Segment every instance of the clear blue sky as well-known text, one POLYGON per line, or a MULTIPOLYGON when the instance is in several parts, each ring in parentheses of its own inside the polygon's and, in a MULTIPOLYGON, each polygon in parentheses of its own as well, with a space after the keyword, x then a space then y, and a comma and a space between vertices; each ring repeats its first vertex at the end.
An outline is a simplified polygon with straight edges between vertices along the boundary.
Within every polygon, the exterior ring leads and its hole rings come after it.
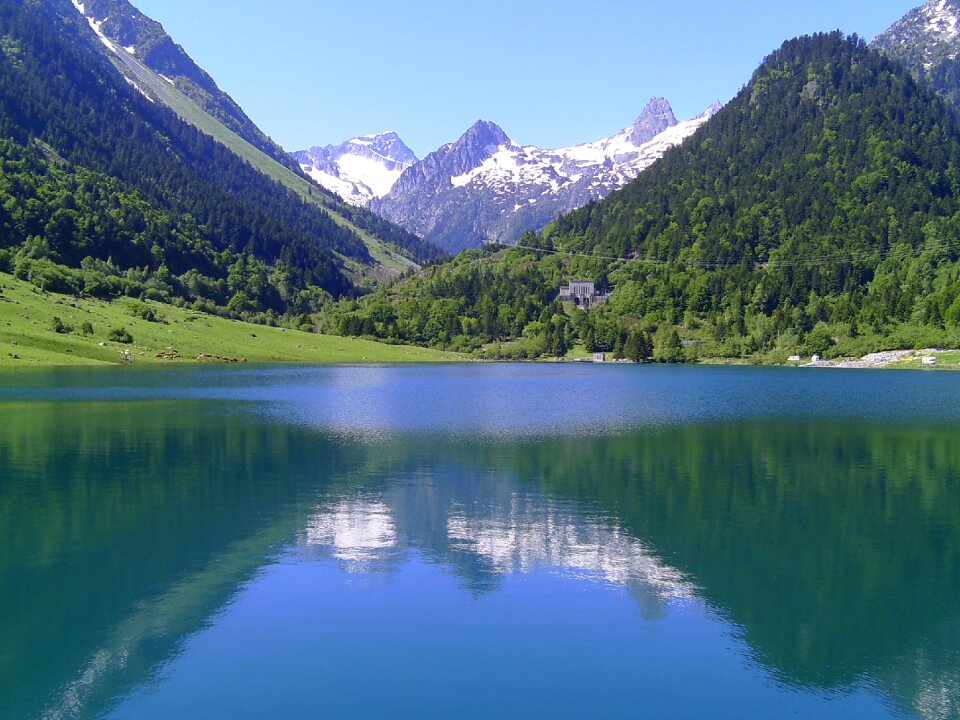
POLYGON ((267 133, 289 150, 340 142, 354 136, 394 129, 420 157, 457 137, 478 118, 497 121, 516 142, 553 148, 603 138, 630 124, 651 96, 666 96, 680 119, 696 116, 713 100, 728 101, 748 80, 755 67, 784 40, 805 33, 838 29, 872 39, 922 0, 807 0, 784 3, 773 0, 723 3, 712 0, 592 0, 491 0, 469 2, 433 0, 320 0, 231 0, 132 0, 142 11, 159 21, 267 133))

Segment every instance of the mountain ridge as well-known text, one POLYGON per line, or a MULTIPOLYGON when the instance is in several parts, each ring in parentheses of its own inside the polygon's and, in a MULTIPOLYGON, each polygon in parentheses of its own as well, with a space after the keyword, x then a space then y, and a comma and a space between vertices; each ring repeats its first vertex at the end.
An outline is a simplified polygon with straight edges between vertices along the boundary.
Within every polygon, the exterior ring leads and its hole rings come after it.
MULTIPOLYGON (((4 50, 0 65, 0 126, 4 138, 3 155, 7 163, 2 191, 7 207, 3 245, 9 263, 38 267, 51 263, 75 269, 86 262, 90 276, 117 276, 135 267, 144 280, 154 274, 165 277, 196 274, 200 279, 193 290, 167 282, 164 292, 227 302, 226 284, 213 291, 217 280, 226 279, 228 263, 259 264, 289 270, 287 289, 264 287, 262 310, 286 308, 294 292, 315 285, 337 296, 352 291, 337 255, 368 262, 368 251, 358 234, 336 223, 327 212, 306 203, 164 105, 143 96, 116 69, 97 35, 66 0, 46 0, 23 6, 0 5, 4 45, 17 47, 16 63, 4 50)), ((100 291, 113 293, 120 284, 98 280, 100 291)), ((48 268, 54 277, 65 271, 48 268)), ((245 284, 237 281, 233 295, 245 284)))
POLYGON ((611 137, 574 146, 549 149, 515 143, 500 125, 480 118, 455 141, 446 144, 419 160, 394 132, 363 136, 335 146, 316 147, 294 153, 303 170, 319 183, 354 204, 364 206, 452 253, 488 242, 514 242, 524 231, 539 229, 564 212, 569 212, 626 184, 656 160, 667 148, 684 140, 722 106, 713 102, 704 113, 688 121, 678 122, 667 99, 654 96, 632 124, 611 137), (383 152, 379 158, 372 157, 366 146, 388 139, 404 152, 383 152))
POLYGON ((377 213, 453 253, 490 242, 513 243, 524 231, 540 229, 558 216, 622 187, 657 160, 666 149, 684 141, 720 107, 716 102, 705 113, 689 121, 678 122, 667 100, 654 97, 633 124, 609 138, 576 146, 546 150, 536 146, 515 144, 506 132, 493 122, 482 120, 474 124, 455 142, 446 144, 403 172, 386 195, 370 200, 369 207, 377 213))
POLYGON ((264 133, 246 114, 236 101, 221 89, 210 75, 192 60, 189 54, 167 34, 161 23, 145 15, 127 0, 71 0, 72 4, 109 49, 116 53, 123 51, 140 61, 245 140, 289 169, 294 170, 298 167, 287 152, 264 133))
POLYGON ((33 0, 26 4, 0 2, 0 181, 0 268, 47 289, 108 298, 119 294, 191 305, 204 311, 258 317, 267 322, 316 310, 334 297, 352 295, 395 258, 394 276, 417 264, 404 251, 377 238, 390 236, 416 250, 421 241, 369 212, 350 207, 277 162, 225 127, 101 32, 105 21, 91 21, 69 0, 33 0))
MULTIPOLYGON (((55 14, 69 27, 75 26, 74 19, 83 19, 86 31, 98 39, 94 47, 106 55, 117 71, 149 101, 166 105, 186 121, 227 147, 255 168, 296 193, 305 201, 329 213, 336 223, 357 234, 367 246, 370 258, 361 262, 342 256, 341 261, 355 282, 369 286, 391 278, 423 262, 441 256, 442 252, 414 235, 367 210, 346 205, 336 194, 319 185, 305 174, 296 160, 268 138, 190 57, 164 32, 161 24, 144 15, 126 0, 93 0, 93 5, 74 0, 69 3, 40 0, 43 6, 55 14), (160 54, 184 70, 174 79, 158 71, 179 72, 154 62, 157 69, 152 68, 138 56, 152 57, 157 48, 166 49, 160 54), (212 95, 185 76, 199 77, 207 88, 216 92, 212 95), (228 123, 222 119, 234 110, 238 122, 228 123), (132 43, 140 44, 121 46, 123 42, 132 43)), ((84 33, 77 33, 76 38, 80 42, 84 33)))

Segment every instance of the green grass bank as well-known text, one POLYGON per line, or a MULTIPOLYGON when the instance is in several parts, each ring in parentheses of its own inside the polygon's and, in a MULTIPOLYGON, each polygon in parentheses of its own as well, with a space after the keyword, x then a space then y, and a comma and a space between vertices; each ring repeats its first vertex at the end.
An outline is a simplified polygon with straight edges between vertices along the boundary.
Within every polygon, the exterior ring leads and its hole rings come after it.
POLYGON ((24 366, 57 365, 163 364, 242 361, 251 362, 338 363, 377 363, 452 362, 465 359, 457 354, 415 347, 389 345, 367 340, 321 335, 225 319, 161 303, 123 298, 107 302, 45 292, 8 274, 0 273, 0 370, 24 366), (130 343, 116 341, 124 331, 133 339, 130 343))

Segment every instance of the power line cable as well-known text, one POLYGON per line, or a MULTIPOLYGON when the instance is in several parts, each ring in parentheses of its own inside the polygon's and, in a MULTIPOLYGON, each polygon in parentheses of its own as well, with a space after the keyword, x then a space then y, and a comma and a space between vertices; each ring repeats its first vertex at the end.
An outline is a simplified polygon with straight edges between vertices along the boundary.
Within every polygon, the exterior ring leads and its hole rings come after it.
MULTIPOLYGON (((859 262, 881 261, 898 256, 903 258, 916 257, 926 252, 956 250, 955 244, 944 238, 931 247, 929 243, 917 248, 908 249, 895 247, 869 254, 832 256, 822 256, 810 258, 786 259, 775 259, 756 263, 764 268, 779 268, 809 266, 820 266, 838 264, 849 264, 859 262)), ((518 244, 511 247, 547 254, 605 260, 613 262, 637 263, 656 266, 681 265, 711 269, 718 269, 735 266, 741 263, 732 261, 664 260, 634 257, 614 256, 593 253, 559 250, 518 244)))

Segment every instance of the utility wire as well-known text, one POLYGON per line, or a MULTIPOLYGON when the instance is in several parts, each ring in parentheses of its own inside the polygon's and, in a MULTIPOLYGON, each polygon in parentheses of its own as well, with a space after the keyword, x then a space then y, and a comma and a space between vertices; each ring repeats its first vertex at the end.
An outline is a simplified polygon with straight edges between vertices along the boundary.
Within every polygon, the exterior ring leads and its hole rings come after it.
MULTIPOLYGON (((772 268, 848 264, 860 262, 880 261, 894 257, 908 258, 918 256, 925 252, 933 252, 955 250, 954 244, 949 240, 943 239, 932 245, 926 244, 918 248, 905 249, 893 248, 869 254, 837 256, 824 256, 802 259, 770 260, 756 263, 764 268, 772 268)), ((645 258, 617 256, 551 249, 518 244, 511 247, 547 254, 605 260, 614 262, 618 261, 658 266, 678 265, 716 269, 737 266, 740 262, 723 261, 673 260, 662 260, 645 258)))

